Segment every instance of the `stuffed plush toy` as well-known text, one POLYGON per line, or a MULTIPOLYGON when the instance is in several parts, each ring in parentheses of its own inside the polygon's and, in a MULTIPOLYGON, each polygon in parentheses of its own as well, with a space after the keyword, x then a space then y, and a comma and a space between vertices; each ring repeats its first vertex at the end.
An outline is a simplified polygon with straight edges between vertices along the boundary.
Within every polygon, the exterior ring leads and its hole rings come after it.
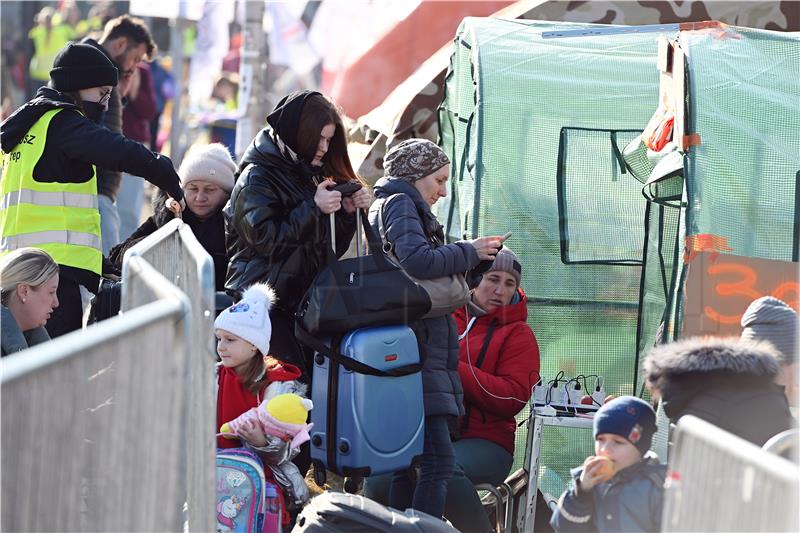
POLYGON ((306 424, 308 413, 313 407, 312 401, 292 393, 285 393, 266 399, 257 408, 252 408, 233 420, 222 425, 219 434, 227 438, 237 438, 239 429, 246 423, 253 421, 257 422, 265 435, 277 437, 284 440, 291 440, 291 447, 297 447, 310 439, 309 431, 313 427, 313 423, 306 424))

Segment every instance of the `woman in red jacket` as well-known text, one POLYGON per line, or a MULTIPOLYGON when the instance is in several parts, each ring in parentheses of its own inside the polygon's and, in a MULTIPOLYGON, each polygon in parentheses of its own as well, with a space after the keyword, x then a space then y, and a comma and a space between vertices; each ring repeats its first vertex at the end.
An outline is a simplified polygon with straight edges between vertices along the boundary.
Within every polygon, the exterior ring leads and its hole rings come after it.
POLYGON ((497 487, 509 474, 513 461, 516 424, 515 416, 529 401, 533 385, 538 381, 540 357, 537 341, 527 322, 527 300, 520 286, 521 266, 515 254, 507 247, 500 250, 492 266, 483 276, 479 285, 474 289, 470 305, 453 313, 461 333, 458 370, 464 389, 465 416, 461 420, 460 439, 454 443, 457 465, 453 478, 449 481, 445 516, 461 531, 491 531, 492 527, 477 495, 474 484, 489 483, 497 487))
MULTIPOLYGON (((453 443, 456 457, 455 471, 448 483, 444 515, 460 532, 488 532, 493 530, 475 489, 475 484, 488 483, 497 486, 505 480, 513 463, 516 422, 514 417, 529 401, 533 386, 539 378, 539 348, 535 337, 527 323, 527 300, 520 286, 521 267, 515 254, 507 248, 503 248, 498 253, 490 269, 483 276, 478 286, 473 290, 471 303, 453 313, 458 329, 461 333, 458 372, 463 385, 466 414, 461 420, 460 439, 453 443)), ((383 504, 388 503, 389 476, 370 477, 365 480, 364 495, 383 504)))

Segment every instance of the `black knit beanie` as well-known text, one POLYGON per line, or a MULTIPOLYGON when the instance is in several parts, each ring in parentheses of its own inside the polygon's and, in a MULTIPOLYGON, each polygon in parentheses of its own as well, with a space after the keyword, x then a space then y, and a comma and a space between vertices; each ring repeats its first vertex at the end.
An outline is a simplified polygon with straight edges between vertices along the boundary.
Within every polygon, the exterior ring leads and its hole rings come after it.
POLYGON ((80 43, 69 43, 60 50, 53 63, 53 68, 50 72, 51 87, 61 92, 69 92, 103 86, 116 86, 118 82, 118 70, 111 61, 102 51, 91 45, 80 43))

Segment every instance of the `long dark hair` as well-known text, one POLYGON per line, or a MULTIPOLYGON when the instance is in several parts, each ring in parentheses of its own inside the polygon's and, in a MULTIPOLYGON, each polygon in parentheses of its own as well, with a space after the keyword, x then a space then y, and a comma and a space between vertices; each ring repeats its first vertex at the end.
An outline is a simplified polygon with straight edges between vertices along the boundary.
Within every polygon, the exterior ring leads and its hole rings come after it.
POLYGON ((250 392, 257 395, 263 388, 269 384, 269 379, 268 374, 270 370, 281 367, 282 363, 271 355, 263 356, 259 350, 251 359, 241 373, 238 374, 241 384, 250 392))
POLYGON ((310 162, 314 159, 319 142, 322 129, 329 124, 334 124, 335 132, 330 142, 328 151, 322 159, 322 175, 333 177, 338 182, 344 182, 354 180, 360 181, 352 166, 347 149, 347 143, 344 126, 338 109, 331 100, 321 94, 314 94, 307 99, 303 107, 300 118, 295 143, 299 156, 305 161, 310 162))
POLYGON ((240 382, 249 392, 256 394, 266 385, 266 358, 258 351, 250 360, 242 370, 238 373, 240 382))

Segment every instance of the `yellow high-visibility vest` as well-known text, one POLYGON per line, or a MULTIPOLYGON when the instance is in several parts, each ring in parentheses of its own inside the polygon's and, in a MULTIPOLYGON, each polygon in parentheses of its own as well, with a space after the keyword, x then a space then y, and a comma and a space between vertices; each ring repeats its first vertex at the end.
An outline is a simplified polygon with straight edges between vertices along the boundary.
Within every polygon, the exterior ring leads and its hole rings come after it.
POLYGON ((100 275, 102 271, 102 254, 100 216, 98 206, 96 168, 92 164, 92 177, 84 183, 40 182, 33 179, 33 170, 43 154, 49 126, 52 118, 63 109, 55 109, 47 112, 34 124, 18 145, 13 148, 10 153, 3 153, 3 165, 0 183, 0 256, 19 248, 34 247, 48 252, 58 264, 88 270, 100 275))
POLYGON ((53 23, 49 33, 43 26, 37 26, 31 29, 29 33, 29 37, 34 43, 35 51, 29 65, 29 73, 32 78, 46 82, 49 78, 49 73, 53 66, 54 60, 60 50, 70 41, 76 38, 75 30, 66 24, 59 24, 53 23))

